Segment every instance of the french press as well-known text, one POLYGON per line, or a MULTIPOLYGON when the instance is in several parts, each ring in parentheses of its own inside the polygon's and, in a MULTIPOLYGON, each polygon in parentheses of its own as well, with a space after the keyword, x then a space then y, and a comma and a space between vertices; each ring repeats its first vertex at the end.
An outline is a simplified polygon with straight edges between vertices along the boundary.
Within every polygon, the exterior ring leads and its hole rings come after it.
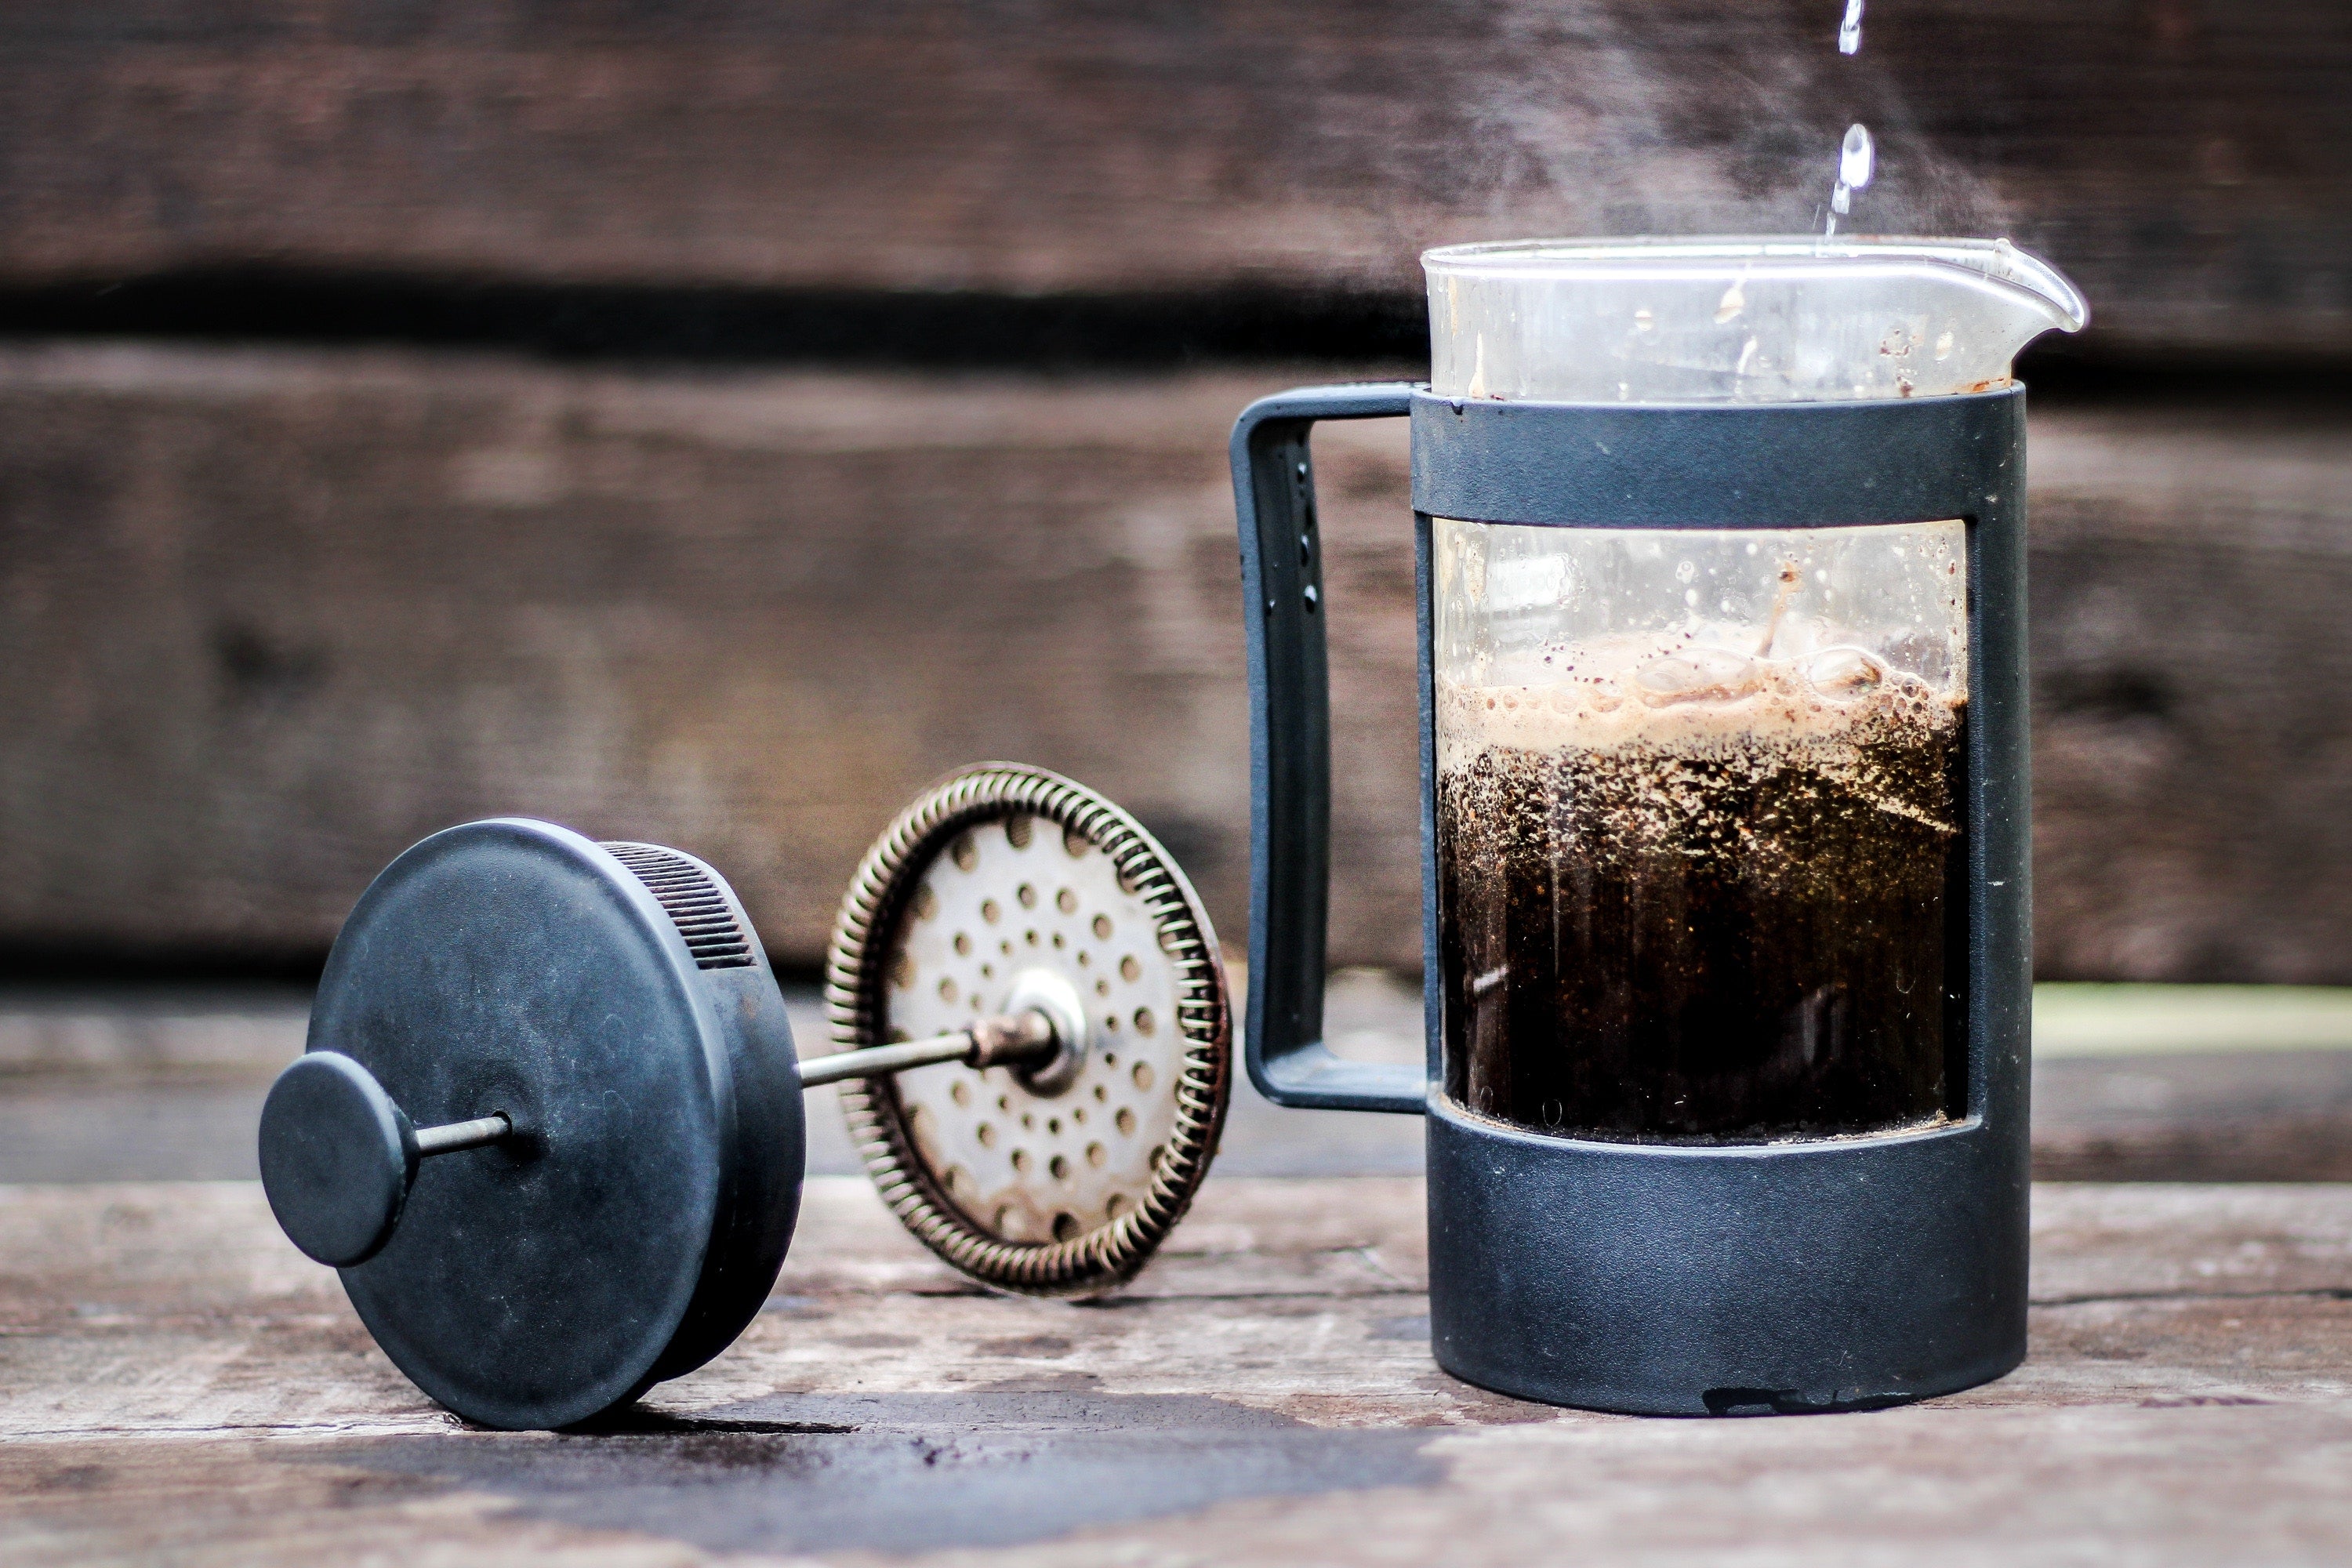
POLYGON ((2027 1253, 2030 847, 2024 622, 2024 396, 2010 361, 2039 331, 2084 324, 2084 302, 2057 272, 2004 242, 1795 239, 1491 244, 1429 252, 1431 384, 1305 388, 1252 405, 1232 436, 1252 698, 1254 844, 1245 1061, 1258 1088, 1279 1104, 1425 1114, 1433 1354, 1466 1381, 1535 1400, 1644 1414, 1741 1414, 1870 1408, 1997 1378, 2024 1354, 2027 1253), (1328 690, 1309 429, 1318 419, 1410 418, 1418 595, 1425 1070, 1346 1062, 1321 1044, 1329 795, 1328 690))
POLYGON ((877 839, 845 895, 827 952, 824 995, 838 1054, 797 1060, 780 989, 742 903, 718 871, 688 854, 652 844, 595 842, 558 826, 517 818, 472 823, 426 837, 378 874, 338 934, 317 992, 306 1050, 271 1088, 258 1129, 262 1177, 275 1216, 302 1252, 332 1267, 377 1344, 422 1391, 462 1416, 504 1429, 572 1426, 705 1363, 739 1336, 769 1295, 793 1237, 803 1173, 803 1089, 838 1080, 853 1139, 888 1206, 939 1257, 988 1288, 1037 1295, 1097 1295, 1133 1277, 1184 1213, 1213 1155, 1231 1083, 1228 1015, 1215 935, 1182 870, 1133 817, 1080 784, 1039 769, 994 763, 960 771, 922 794, 877 839))

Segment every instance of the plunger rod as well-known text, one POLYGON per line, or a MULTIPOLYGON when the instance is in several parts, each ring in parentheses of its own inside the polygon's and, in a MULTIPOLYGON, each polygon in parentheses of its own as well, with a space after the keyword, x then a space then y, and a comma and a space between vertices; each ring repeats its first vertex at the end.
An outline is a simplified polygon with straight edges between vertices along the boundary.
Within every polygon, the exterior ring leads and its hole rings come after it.
MULTIPOLYGON (((853 1079, 872 1079, 922 1066, 956 1060, 978 1067, 1039 1060, 1057 1049, 1057 1039, 1051 1023, 1042 1012, 1031 1011, 979 1019, 969 1028, 921 1040, 894 1043, 813 1058, 799 1064, 803 1086, 811 1087, 853 1079)), ((420 1158, 493 1145, 511 1134, 511 1122, 503 1113, 496 1113, 480 1119, 415 1130, 420 1158)))
POLYGON ((1029 1010, 1023 1013, 982 1018, 966 1029, 916 1041, 898 1042, 807 1059, 799 1064, 803 1087, 812 1087, 853 1079, 872 1079, 922 1066, 956 1061, 977 1067, 1034 1061, 1052 1056, 1059 1045, 1052 1024, 1042 1011, 1029 1010))
POLYGON ((415 1134, 420 1157, 428 1157, 487 1146, 501 1141, 512 1132, 512 1124, 504 1113, 494 1113, 483 1118, 416 1130, 415 1134))

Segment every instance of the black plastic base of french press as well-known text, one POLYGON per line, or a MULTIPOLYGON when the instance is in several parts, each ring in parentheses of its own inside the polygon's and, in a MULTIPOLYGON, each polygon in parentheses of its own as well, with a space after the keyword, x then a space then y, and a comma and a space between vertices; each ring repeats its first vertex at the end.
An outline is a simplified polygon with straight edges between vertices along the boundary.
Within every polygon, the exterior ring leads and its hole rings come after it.
POLYGON ((1496 1392, 1545 1403, 1630 1414, 1705 1415, 1823 1413, 1881 1407, 1960 1390, 1999 1377, 2021 1363, 2026 1348, 2026 1174, 2012 1141, 1977 1122, 1879 1139, 1702 1148, 1586 1142, 1522 1131, 1470 1117, 1440 1095, 1427 1111, 1432 1340, 1435 1359, 1451 1374, 1496 1392))

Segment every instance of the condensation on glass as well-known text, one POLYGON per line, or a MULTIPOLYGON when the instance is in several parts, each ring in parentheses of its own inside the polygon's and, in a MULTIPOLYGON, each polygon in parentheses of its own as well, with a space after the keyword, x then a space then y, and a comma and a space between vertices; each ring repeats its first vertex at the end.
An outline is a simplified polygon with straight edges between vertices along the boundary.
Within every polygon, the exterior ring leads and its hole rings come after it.
POLYGON ((1447 1093, 1475 1112, 1549 1132, 1612 1139, 1748 1141, 1876 1131, 1932 1122, 1961 1110, 1966 851, 1963 770, 1968 677, 1966 527, 1958 521, 1794 531, 1622 530, 1493 525, 1439 519, 1433 522, 1438 867, 1447 1093))

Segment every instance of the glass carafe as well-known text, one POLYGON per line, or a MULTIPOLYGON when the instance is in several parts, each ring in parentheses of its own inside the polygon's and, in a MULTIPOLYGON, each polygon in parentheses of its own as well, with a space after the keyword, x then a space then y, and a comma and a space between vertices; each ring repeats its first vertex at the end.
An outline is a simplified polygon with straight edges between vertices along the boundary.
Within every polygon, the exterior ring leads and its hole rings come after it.
MULTIPOLYGON (((1558 528, 1440 518, 1432 519, 1436 858, 1445 1092, 1473 1113, 1559 1135, 1633 1140, 1739 1141, 1859 1133, 1931 1125, 1964 1110, 1966 832, 1962 798, 1969 663, 1967 523, 1956 517, 1827 529, 1558 528)), ((1697 242, 1466 247, 1430 254, 1434 393, 1465 398, 1620 402, 1801 402, 1945 395, 2005 387, 2014 349, 2035 331, 2081 324, 2082 302, 2049 268, 2003 244, 1697 242)))

